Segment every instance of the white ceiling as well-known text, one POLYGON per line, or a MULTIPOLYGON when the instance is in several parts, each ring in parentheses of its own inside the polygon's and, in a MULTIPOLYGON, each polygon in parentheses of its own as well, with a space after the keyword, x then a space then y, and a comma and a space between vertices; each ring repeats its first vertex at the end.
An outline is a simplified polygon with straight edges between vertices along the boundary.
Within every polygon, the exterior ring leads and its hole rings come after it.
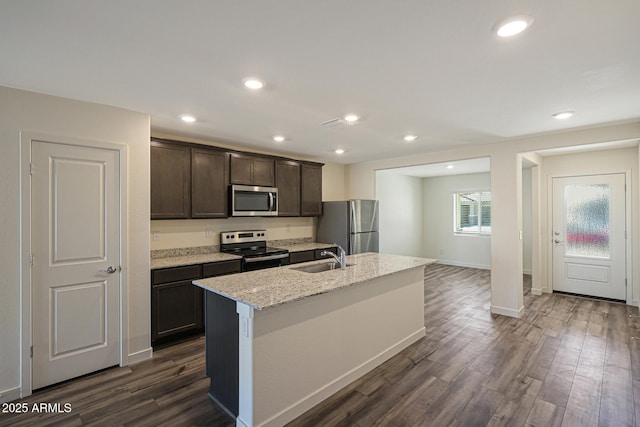
POLYGON ((232 143, 243 147, 345 163, 405 155, 432 150, 498 141, 573 128, 639 120, 640 116, 640 24, 640 0, 511 0, 462 1, 408 0, 402 2, 281 0, 277 1, 61 0, 3 0, 0 4, 0 85, 110 105, 151 114, 151 130, 232 143), (535 17, 531 29, 511 39, 498 39, 490 30, 499 19, 521 13, 535 17), (361 124, 345 128, 325 128, 319 124, 349 112, 360 114, 361 124), (242 80, 252 75, 268 82, 266 88, 256 93, 242 87, 242 80), (574 109, 577 115, 565 121, 552 120, 551 113, 574 109), (190 112, 200 120, 187 126, 177 116, 190 112), (407 133, 416 133, 419 139, 409 145, 401 139, 407 133), (270 137, 284 134, 288 140, 276 144, 270 137), (337 147, 347 150, 341 157, 332 153, 337 147))
POLYGON ((490 172, 490 158, 486 157, 482 158, 478 158, 441 163, 437 163, 404 167, 376 171, 382 174, 402 175, 423 178, 440 176, 455 175, 490 172))

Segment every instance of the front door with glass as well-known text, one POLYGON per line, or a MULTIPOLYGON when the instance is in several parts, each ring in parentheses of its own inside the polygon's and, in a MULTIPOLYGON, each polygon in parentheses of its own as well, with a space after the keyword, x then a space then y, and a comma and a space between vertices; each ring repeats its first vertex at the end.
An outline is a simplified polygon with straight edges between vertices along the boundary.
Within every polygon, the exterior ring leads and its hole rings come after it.
POLYGON ((553 290, 620 300, 626 300, 626 244, 625 239, 626 217, 625 174, 609 174, 558 178, 553 178, 553 225, 552 230, 553 290))

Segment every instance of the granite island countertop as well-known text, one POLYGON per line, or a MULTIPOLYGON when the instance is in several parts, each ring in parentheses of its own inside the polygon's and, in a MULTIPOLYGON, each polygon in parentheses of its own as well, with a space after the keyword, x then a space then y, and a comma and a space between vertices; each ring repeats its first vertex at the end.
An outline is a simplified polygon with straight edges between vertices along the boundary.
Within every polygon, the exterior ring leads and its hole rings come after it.
POLYGON ((304 263, 204 279, 195 280, 193 283, 207 291, 211 291, 236 301, 244 303, 258 310, 262 310, 369 281, 376 278, 401 272, 410 269, 423 267, 437 261, 433 259, 374 253, 366 253, 347 256, 347 263, 355 264, 343 270, 331 270, 318 273, 308 273, 295 269, 314 264, 328 263, 327 259, 304 263))

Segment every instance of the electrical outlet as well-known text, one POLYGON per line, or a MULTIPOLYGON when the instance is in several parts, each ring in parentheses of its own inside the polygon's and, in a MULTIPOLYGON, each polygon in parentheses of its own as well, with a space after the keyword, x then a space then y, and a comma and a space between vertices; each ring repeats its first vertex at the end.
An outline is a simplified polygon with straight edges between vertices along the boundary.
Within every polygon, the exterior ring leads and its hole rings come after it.
POLYGON ((211 228, 206 228, 205 231, 205 237, 210 238, 214 237, 213 236, 213 229, 211 228))
POLYGON ((160 233, 157 231, 152 231, 152 240, 155 241, 159 241, 160 239, 160 233))

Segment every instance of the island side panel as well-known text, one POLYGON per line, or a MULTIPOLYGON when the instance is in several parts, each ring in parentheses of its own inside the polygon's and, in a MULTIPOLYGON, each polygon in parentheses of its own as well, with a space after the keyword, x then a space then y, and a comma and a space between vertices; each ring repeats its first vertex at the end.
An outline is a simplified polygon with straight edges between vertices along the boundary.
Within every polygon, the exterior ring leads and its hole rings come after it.
POLYGON ((236 419, 236 427, 254 427, 255 411, 254 404, 256 396, 254 394, 254 317, 255 310, 252 307, 241 302, 237 302, 236 309, 238 314, 239 334, 239 392, 238 396, 239 410, 236 419))
POLYGON ((424 317, 424 268, 414 268, 335 291, 254 313, 252 346, 253 390, 253 426, 282 425, 296 417, 425 336, 424 317))
POLYGON ((235 418, 238 414, 239 366, 239 324, 235 301, 211 292, 205 292, 206 372, 211 382, 209 396, 228 413, 235 418))

